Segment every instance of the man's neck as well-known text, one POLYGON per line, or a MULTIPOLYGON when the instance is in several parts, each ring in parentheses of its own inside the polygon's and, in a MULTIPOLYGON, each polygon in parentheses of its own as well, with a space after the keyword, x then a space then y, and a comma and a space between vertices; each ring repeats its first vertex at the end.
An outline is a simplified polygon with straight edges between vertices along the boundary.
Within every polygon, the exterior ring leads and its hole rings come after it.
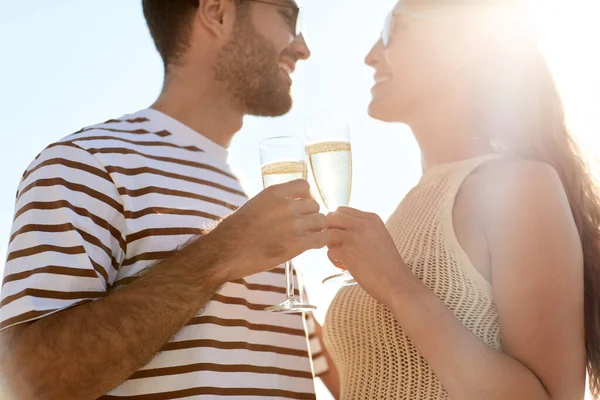
POLYGON ((171 77, 166 81, 162 93, 152 107, 157 110, 176 119, 216 143, 226 148, 228 147, 234 135, 241 129, 243 120, 243 112, 235 106, 231 98, 219 84, 208 80, 191 82, 175 77, 171 77))

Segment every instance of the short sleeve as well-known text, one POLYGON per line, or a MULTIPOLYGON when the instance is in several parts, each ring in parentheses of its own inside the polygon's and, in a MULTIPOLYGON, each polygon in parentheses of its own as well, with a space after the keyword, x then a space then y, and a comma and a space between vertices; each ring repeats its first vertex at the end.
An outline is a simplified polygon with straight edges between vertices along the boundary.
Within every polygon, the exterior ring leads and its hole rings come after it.
POLYGON ((0 296, 0 331, 12 326, 37 319, 82 303, 99 299, 105 295, 113 282, 126 252, 124 211, 117 188, 106 170, 94 156, 71 142, 60 142, 46 148, 31 164, 24 175, 18 189, 14 217, 0 296))

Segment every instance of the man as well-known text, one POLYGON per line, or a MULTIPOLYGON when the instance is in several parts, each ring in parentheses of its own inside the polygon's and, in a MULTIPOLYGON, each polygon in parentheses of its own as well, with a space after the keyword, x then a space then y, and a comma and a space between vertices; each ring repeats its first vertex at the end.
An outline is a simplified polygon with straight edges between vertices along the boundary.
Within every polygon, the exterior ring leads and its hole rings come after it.
POLYGON ((313 376, 303 318, 299 315, 269 314, 263 308, 281 301, 285 287, 281 268, 267 271, 307 250, 326 245, 325 221, 304 180, 272 187, 246 203, 246 197, 227 164, 227 146, 246 115, 282 116, 291 109, 290 76, 298 60, 306 60, 310 54, 302 36, 296 34, 298 7, 290 0, 143 0, 144 13, 153 38, 166 66, 164 90, 152 108, 81 130, 46 148, 27 169, 18 191, 16 209, 0 304, 0 394, 11 399, 208 399, 223 396, 230 398, 314 398, 313 376))

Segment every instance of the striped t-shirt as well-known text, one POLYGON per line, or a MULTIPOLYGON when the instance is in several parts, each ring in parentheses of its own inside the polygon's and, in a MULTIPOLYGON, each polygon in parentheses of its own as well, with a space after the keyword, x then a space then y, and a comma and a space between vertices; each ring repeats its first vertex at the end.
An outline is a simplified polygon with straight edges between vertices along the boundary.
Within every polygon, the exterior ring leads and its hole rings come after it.
MULTIPOLYGON (((167 257, 177 248, 248 200, 227 161, 228 151, 171 117, 152 109, 142 111, 84 129, 46 148, 29 166, 19 187, 0 301, 0 330, 49 315, 85 302, 102 298, 112 288, 129 283, 146 268, 167 257)), ((319 374, 327 369, 314 333, 313 321, 299 316, 264 312, 265 307, 281 302, 285 294, 283 268, 279 268, 225 284, 201 312, 197 315, 143 368, 102 399, 210 399, 222 396, 233 399, 261 398, 276 399, 314 399, 313 373, 319 374)))

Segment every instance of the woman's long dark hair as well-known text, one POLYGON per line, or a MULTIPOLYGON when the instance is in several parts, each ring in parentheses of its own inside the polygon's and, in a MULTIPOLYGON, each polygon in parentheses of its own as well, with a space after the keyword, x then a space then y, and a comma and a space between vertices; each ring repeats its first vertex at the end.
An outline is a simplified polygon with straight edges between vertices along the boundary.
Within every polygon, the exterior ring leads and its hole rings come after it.
POLYGON ((508 42, 505 37, 492 45, 482 64, 484 72, 480 81, 485 97, 481 111, 498 152, 512 156, 541 161, 551 165, 559 175, 567 195, 583 246, 584 264, 584 280, 585 344, 587 367, 591 392, 596 399, 600 394, 600 199, 598 188, 582 155, 567 127, 562 100, 550 70, 534 39, 520 38, 511 31, 508 42))

